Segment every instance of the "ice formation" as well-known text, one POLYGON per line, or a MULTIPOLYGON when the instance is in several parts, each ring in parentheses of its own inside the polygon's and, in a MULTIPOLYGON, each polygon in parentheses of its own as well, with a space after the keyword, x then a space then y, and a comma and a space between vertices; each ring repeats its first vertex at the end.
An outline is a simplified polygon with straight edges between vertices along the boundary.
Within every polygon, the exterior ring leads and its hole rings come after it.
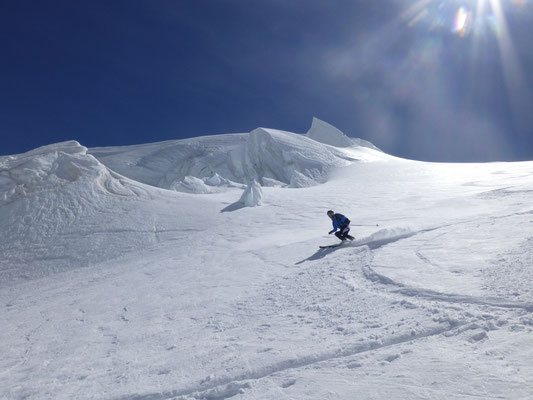
POLYGON ((371 144, 354 141, 330 125, 315 118, 308 134, 304 135, 272 129, 258 128, 249 133, 208 136, 188 139, 133 146, 98 148, 90 149, 90 153, 111 169, 134 180, 165 189, 172 189, 194 193, 211 193, 219 190, 205 188, 202 184, 221 187, 221 185, 209 184, 206 179, 216 176, 231 182, 245 184, 251 179, 255 179, 261 186, 283 185, 294 187, 310 186, 325 182, 329 172, 334 168, 347 165, 363 156, 355 150, 362 147, 375 150, 371 144), (203 184, 199 182, 193 178, 202 180, 203 184))

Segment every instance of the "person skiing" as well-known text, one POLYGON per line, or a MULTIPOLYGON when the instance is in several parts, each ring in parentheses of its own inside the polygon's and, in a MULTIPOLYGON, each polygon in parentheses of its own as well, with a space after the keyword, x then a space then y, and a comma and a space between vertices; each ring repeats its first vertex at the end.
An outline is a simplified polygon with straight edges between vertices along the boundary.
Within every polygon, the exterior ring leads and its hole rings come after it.
POLYGON ((335 234, 341 241, 345 241, 346 239, 353 240, 354 238, 353 236, 349 235, 350 227, 349 228, 350 220, 346 217, 340 213, 336 213, 332 210, 328 210, 327 215, 331 218, 333 226, 333 230, 330 231, 329 234, 335 233, 335 234))

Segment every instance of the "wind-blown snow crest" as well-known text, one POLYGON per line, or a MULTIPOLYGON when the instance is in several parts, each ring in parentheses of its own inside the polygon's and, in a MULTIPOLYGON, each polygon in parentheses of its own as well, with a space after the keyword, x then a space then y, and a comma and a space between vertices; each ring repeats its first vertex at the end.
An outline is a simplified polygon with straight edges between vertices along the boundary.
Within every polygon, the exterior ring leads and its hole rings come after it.
POLYGON ((337 147, 352 147, 355 145, 369 148, 380 151, 376 146, 369 142, 358 138, 350 138, 337 128, 331 125, 326 122, 314 117, 312 121, 312 125, 306 136, 318 142, 337 147))
POLYGON ((49 191, 80 180, 91 183, 91 190, 97 190, 125 196, 131 196, 136 194, 131 188, 125 185, 118 175, 110 171, 92 156, 87 154, 87 149, 75 141, 69 141, 39 148, 21 155, 0 157, 0 206, 34 193, 49 191))

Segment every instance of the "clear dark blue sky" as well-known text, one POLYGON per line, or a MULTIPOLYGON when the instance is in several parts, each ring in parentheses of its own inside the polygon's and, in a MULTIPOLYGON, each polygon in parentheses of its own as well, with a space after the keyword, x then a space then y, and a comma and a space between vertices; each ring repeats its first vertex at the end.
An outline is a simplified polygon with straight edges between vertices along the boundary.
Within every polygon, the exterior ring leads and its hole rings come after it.
POLYGON ((439 161, 533 160, 533 6, 530 0, 417 0, 249 0, 73 0, 36 1, 19 0, 3 3, 0 15, 1 52, 0 97, 0 154, 17 154, 44 144, 73 139, 89 147, 133 144, 221 133, 246 132, 260 126, 305 133, 314 115, 338 127, 350 136, 368 139, 388 153, 409 158, 439 161))

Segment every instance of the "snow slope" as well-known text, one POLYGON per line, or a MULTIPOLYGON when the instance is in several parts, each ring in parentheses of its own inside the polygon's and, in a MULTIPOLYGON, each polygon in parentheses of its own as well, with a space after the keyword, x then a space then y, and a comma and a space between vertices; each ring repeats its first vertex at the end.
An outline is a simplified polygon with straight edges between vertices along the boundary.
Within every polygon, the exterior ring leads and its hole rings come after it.
POLYGON ((477 164, 432 164, 394 158, 369 147, 336 147, 305 136, 261 128, 250 134, 208 137, 121 148, 87 150, 74 142, 47 146, 26 154, 0 158, 0 226, 2 230, 0 305, 0 399, 441 399, 531 399, 533 391, 533 247, 533 162, 477 164), (325 211, 331 208, 350 216, 355 241, 333 249, 320 250, 317 246, 335 242, 325 211), (196 195, 167 189, 188 177, 198 179, 206 186, 222 189, 196 195), (290 185, 297 172, 314 185, 290 185))
MULTIPOLYGON (((162 191, 128 179, 108 169, 91 155, 87 154, 87 149, 74 141, 42 147, 21 155, 0 157, 0 218, 2 229, 0 272, 0 287, 16 281, 40 277, 75 267, 85 266, 155 244, 164 236, 183 235, 184 229, 192 224, 192 216, 168 216, 165 211, 155 213, 153 209, 184 196, 177 193, 162 191)), ((195 200, 195 204, 203 204, 202 200, 195 200)))

